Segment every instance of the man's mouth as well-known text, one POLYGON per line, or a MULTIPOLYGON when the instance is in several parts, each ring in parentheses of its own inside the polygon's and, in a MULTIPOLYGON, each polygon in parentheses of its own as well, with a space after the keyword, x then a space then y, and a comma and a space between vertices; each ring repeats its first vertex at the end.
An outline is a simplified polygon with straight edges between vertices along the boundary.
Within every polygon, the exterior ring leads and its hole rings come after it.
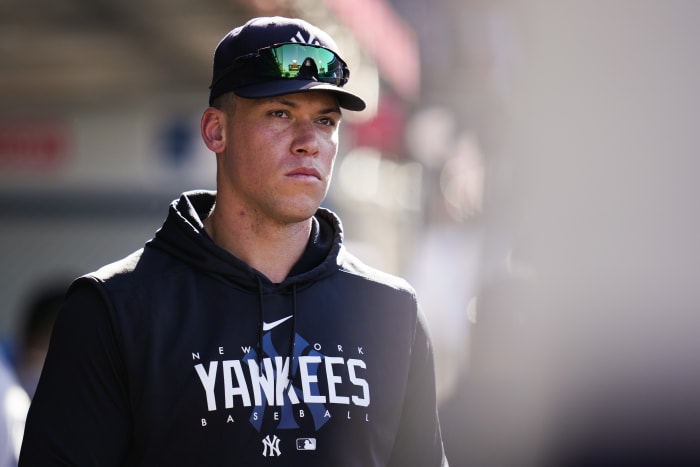
POLYGON ((303 167, 291 171, 287 174, 288 176, 302 178, 309 177, 314 178, 320 180, 321 178, 320 173, 314 168, 309 168, 303 167))

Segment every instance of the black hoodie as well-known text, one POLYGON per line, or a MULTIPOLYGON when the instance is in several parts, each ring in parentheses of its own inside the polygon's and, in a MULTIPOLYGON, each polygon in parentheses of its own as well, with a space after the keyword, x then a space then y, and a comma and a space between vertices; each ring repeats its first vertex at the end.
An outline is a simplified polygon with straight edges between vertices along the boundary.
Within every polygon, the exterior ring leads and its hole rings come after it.
POLYGON ((277 284, 213 243, 201 223, 211 210, 216 196, 210 192, 189 192, 173 203, 164 225, 142 250, 79 279, 72 285, 53 332, 49 353, 28 417, 20 465, 141 466, 373 466, 446 466, 437 416, 432 348, 411 287, 405 281, 369 268, 345 251, 340 221, 332 212, 320 208, 313 220, 313 229, 305 252, 284 282, 277 284))

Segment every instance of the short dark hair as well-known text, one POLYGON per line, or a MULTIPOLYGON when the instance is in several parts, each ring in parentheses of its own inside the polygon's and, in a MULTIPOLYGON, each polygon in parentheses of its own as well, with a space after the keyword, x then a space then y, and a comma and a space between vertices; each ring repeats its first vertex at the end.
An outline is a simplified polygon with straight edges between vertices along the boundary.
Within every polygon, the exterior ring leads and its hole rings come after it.
POLYGON ((236 103, 235 105, 236 96, 234 92, 230 91, 220 95, 215 98, 212 102, 212 107, 230 114, 235 109, 236 103))

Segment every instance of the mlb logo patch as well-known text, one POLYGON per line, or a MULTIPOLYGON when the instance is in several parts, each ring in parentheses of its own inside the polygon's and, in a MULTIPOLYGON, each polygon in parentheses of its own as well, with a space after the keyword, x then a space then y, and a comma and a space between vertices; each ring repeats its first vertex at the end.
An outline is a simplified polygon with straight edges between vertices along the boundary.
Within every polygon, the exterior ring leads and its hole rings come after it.
POLYGON ((308 451, 316 450, 316 439, 314 438, 298 438, 297 441, 297 450, 308 451))

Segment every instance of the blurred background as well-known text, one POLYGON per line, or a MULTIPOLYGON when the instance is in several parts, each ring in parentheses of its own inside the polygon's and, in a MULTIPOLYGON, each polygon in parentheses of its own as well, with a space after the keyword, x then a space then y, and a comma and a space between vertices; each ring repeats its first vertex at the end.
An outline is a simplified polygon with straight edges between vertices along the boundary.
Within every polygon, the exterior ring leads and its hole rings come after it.
POLYGON ((700 465, 696 444, 700 437, 699 252, 700 202, 700 3, 693 0, 529 0, 225 0, 120 2, 115 0, 0 0, 0 335, 6 355, 31 394, 55 297, 73 278, 130 253, 150 238, 165 218, 168 203, 185 190, 214 187, 214 158, 199 141, 199 117, 206 106, 213 51, 219 39, 232 28, 258 15, 300 16, 334 35, 352 71, 349 86, 371 103, 365 113, 346 112, 334 180, 326 205, 342 216, 350 248, 367 263, 408 278, 414 284, 433 333, 437 361, 438 391, 446 448, 452 466, 700 465))

